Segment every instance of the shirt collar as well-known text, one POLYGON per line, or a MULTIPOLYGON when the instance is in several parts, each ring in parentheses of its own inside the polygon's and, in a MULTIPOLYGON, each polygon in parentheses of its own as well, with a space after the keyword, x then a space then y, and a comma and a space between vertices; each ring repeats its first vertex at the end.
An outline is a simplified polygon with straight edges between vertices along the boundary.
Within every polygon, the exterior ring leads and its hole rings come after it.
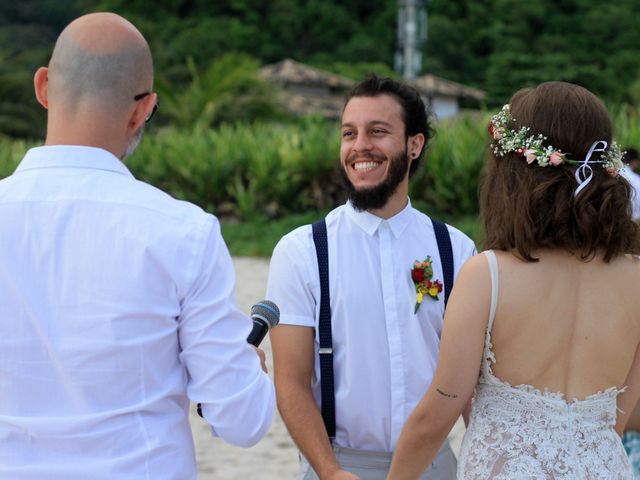
POLYGON ((120 174, 132 178, 134 177, 127 168, 119 159, 109 152, 103 149, 95 147, 68 145, 56 145, 52 146, 42 146, 29 149, 17 168, 16 173, 32 170, 54 168, 74 168, 104 170, 120 174))
POLYGON ((383 219, 367 211, 359 211, 354 208, 350 201, 347 202, 346 209, 347 215, 366 233, 371 236, 375 234, 379 227, 384 223, 388 225, 392 232, 395 238, 399 238, 412 219, 412 206, 409 198, 407 198, 407 204, 404 209, 389 219, 383 219))

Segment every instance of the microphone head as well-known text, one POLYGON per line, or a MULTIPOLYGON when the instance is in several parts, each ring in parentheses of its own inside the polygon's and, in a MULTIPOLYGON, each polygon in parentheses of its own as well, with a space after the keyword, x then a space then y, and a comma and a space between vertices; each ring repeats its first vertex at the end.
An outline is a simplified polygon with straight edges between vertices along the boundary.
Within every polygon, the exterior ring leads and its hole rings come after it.
POLYGON ((250 317, 257 317, 262 319, 267 322, 269 328, 272 328, 278 324, 279 322, 280 311, 276 304, 268 300, 262 300, 252 306, 250 313, 250 317))

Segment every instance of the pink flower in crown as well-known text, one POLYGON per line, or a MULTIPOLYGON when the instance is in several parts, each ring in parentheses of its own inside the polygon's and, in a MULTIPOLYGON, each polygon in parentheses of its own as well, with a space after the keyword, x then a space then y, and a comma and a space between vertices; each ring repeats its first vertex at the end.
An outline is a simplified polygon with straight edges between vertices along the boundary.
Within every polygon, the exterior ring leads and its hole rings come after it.
POLYGON ((529 164, 533 163, 536 159, 536 151, 531 149, 528 149, 524 151, 524 155, 528 164, 529 164))
POLYGON ((609 175, 613 177, 617 177, 619 173, 617 169, 614 167, 610 167, 606 169, 606 170, 609 175))
POLYGON ((488 128, 490 136, 495 140, 500 140, 502 137, 502 135, 499 128, 497 128, 492 124, 494 123, 490 123, 488 128))
POLYGON ((558 166, 562 164, 564 160, 563 158, 563 154, 557 151, 550 154, 549 159, 549 163, 554 166, 558 166))

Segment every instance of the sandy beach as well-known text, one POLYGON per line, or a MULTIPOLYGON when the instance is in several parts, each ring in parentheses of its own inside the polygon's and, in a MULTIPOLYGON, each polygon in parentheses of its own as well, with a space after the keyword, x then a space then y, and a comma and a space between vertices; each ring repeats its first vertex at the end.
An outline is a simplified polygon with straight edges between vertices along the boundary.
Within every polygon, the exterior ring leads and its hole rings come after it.
MULTIPOLYGON (((276 411, 272 426, 266 437, 257 445, 249 449, 243 449, 226 444, 217 438, 212 438, 209 427, 196 415, 194 406, 191 416, 200 480, 235 480, 246 479, 277 480, 296 479, 298 464, 297 450, 290 438, 280 417, 276 411)), ((252 305, 264 297, 268 272, 268 260, 259 258, 240 258, 233 258, 237 276, 236 294, 239 307, 245 312, 249 312, 252 305)), ((459 421, 454 428, 450 437, 452 447, 457 455, 464 430, 463 424, 459 421)), ((266 351, 268 368, 272 374, 271 347, 267 337, 261 346, 266 351)))

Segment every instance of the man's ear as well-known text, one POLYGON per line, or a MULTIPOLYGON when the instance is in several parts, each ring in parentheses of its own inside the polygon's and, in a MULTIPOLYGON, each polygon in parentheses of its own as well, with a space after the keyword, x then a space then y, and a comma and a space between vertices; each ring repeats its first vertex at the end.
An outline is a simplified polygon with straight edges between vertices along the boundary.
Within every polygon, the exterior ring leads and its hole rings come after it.
POLYGON ((38 102, 46 109, 48 109, 48 67, 39 67, 34 76, 34 85, 35 95, 38 102))
POLYGON ((407 144, 408 155, 411 161, 412 161, 418 157, 422 151, 425 143, 425 136, 421 133, 408 137, 408 146, 407 144))
POLYGON ((131 113, 128 124, 128 133, 134 133, 144 124, 151 113, 157 101, 157 93, 151 93, 151 94, 136 102, 135 103, 135 107, 131 113))

